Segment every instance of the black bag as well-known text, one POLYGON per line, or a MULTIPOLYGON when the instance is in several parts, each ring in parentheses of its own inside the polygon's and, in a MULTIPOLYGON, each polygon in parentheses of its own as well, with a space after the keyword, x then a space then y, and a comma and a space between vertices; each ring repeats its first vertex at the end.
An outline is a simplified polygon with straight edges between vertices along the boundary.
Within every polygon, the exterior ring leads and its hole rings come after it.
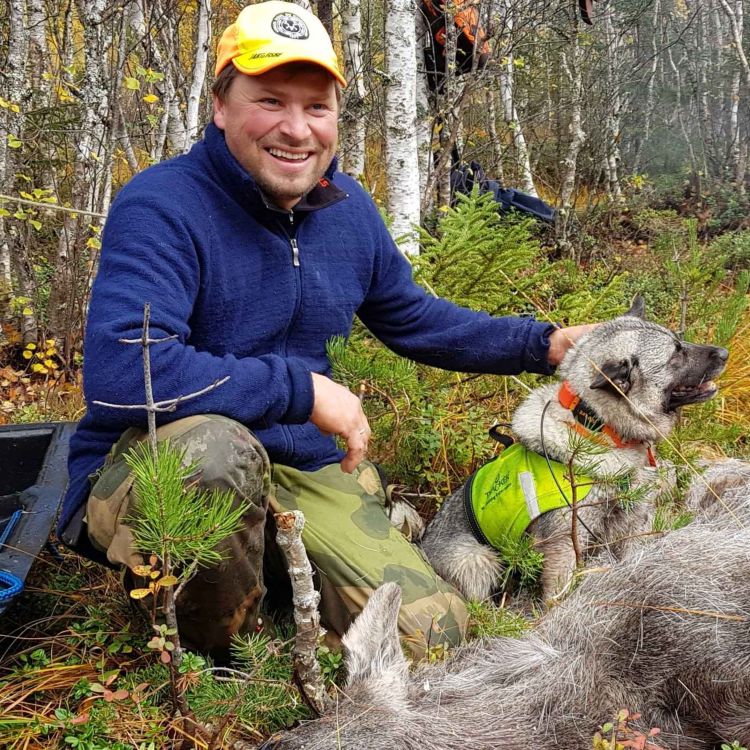
POLYGON ((504 214, 514 209, 549 223, 555 223, 555 209, 541 199, 512 188, 504 188, 498 181, 487 178, 483 169, 477 162, 473 161, 468 165, 458 165, 451 170, 450 181, 452 201, 452 205, 456 205, 456 193, 470 194, 475 186, 481 194, 491 192, 498 204, 498 211, 504 214))

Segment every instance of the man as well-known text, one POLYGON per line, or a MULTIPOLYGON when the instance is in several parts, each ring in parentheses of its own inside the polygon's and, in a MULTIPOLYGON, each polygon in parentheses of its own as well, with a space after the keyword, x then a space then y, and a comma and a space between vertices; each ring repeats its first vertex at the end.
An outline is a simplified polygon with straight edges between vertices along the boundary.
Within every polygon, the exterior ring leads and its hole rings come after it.
POLYGON ((91 556, 131 567, 140 561, 124 518, 135 509, 124 451, 144 436, 144 413, 96 406, 95 401, 124 404, 145 402, 140 349, 117 341, 140 336, 144 301, 151 302, 151 336, 176 338, 151 347, 153 389, 158 400, 192 393, 229 374, 226 385, 182 404, 176 414, 161 414, 159 436, 184 449, 189 459, 201 461, 201 485, 231 490, 237 502, 250 502, 241 530, 221 545, 226 560, 216 567, 200 570, 179 596, 178 617, 183 636, 195 647, 220 652, 233 634, 255 627, 266 585, 271 595, 284 588, 284 569, 278 563, 268 512, 299 507, 306 515, 305 541, 322 595, 321 614, 324 626, 341 635, 375 588, 387 579, 399 582, 405 592, 400 626, 419 651, 428 643, 460 640, 467 616, 459 595, 433 573, 417 549, 389 525, 384 509, 384 491, 374 466, 365 460, 370 430, 357 396, 331 380, 325 344, 333 335, 349 335, 355 314, 387 346, 422 363, 472 372, 551 372, 580 329, 561 330, 529 319, 491 318, 430 297, 412 281, 410 266, 394 245, 372 201, 354 180, 335 170, 339 86, 344 84, 331 43, 319 20, 298 6, 274 1, 246 7, 223 35, 218 49, 213 122, 191 152, 143 171, 116 196, 106 225, 99 273, 93 288, 85 345, 84 389, 89 409, 71 443, 70 486, 59 525, 62 540, 91 556), (346 454, 337 449, 334 435, 346 441, 346 454))

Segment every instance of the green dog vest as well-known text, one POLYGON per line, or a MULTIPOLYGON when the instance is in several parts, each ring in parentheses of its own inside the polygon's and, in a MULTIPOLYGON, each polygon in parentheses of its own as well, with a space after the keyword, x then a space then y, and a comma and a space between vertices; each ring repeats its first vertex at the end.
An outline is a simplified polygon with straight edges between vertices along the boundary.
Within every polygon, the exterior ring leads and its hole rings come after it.
MULTIPOLYGON (((465 508, 473 530, 478 539, 497 549, 501 548, 506 541, 520 539, 532 521, 547 511, 572 505, 573 494, 568 475, 568 467, 558 462, 550 460, 548 465, 546 458, 516 443, 506 449, 496 458, 479 468, 468 481, 465 490, 465 508)), ((587 475, 575 474, 577 502, 585 498, 593 486, 592 481, 587 475)))

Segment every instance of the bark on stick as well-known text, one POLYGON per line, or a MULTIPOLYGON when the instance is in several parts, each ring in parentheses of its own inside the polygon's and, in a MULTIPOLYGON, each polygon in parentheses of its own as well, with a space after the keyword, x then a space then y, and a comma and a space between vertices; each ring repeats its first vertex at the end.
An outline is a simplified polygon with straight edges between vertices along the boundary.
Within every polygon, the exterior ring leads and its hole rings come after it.
POLYGON ((316 655, 316 651, 319 637, 324 633, 320 626, 318 608, 320 596, 313 586, 312 568, 300 536, 305 523, 303 514, 298 511, 288 511, 275 514, 277 529, 276 541, 283 552, 288 563, 293 592, 294 618, 296 626, 295 643, 293 653, 295 676, 301 690, 313 708, 320 714, 325 710, 328 700, 316 655))

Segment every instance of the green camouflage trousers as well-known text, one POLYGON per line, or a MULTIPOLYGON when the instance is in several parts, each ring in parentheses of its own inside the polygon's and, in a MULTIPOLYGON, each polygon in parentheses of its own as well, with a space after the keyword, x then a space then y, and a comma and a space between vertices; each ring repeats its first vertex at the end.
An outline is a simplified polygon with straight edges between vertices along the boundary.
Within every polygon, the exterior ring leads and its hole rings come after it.
MULTIPOLYGON (((433 645, 459 643, 465 634, 467 615, 464 603, 455 589, 437 576, 419 549, 391 525, 385 507, 385 492, 376 468, 365 460, 351 475, 342 472, 338 463, 310 473, 279 464, 271 465, 263 447, 250 431, 237 422, 218 415, 202 415, 181 419, 159 428, 157 437, 185 450, 185 461, 200 463, 200 487, 232 490, 237 502, 250 502, 250 508, 243 518, 243 527, 219 546, 224 560, 217 566, 200 569, 182 591, 176 607, 182 636, 201 651, 225 651, 233 634, 251 631, 260 623, 260 606, 265 594, 270 610, 289 607, 291 592, 285 561, 275 542, 274 512, 300 509, 305 517, 303 540, 315 572, 315 582, 321 593, 321 623, 329 630, 328 642, 334 646, 379 584, 395 580, 404 591, 399 627, 407 645, 418 656, 433 645)), ((129 448, 146 437, 142 430, 128 429, 111 451, 92 489, 85 512, 90 540, 114 563, 132 567, 142 562, 124 518, 137 512, 136 499, 131 491, 133 481, 123 457, 129 448)))

